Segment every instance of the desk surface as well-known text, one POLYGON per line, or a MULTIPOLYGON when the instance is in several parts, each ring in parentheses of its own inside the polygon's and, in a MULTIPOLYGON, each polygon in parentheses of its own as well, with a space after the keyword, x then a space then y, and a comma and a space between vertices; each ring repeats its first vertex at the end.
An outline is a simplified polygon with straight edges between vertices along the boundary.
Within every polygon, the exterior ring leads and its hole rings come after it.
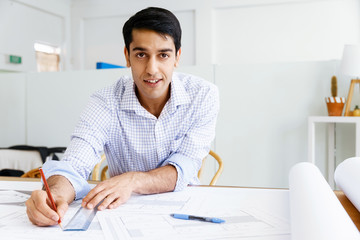
MULTIPOLYGON (((359 231, 360 231, 360 213, 355 207, 349 200, 342 191, 335 190, 334 192, 344 208, 356 226, 359 231)), ((0 177, 0 181, 26 181, 37 182, 41 180, 37 178, 29 178, 11 177, 0 177)), ((233 188, 244 188, 242 187, 230 187, 233 188)), ((96 183, 96 181, 91 181, 91 183, 96 183)), ((227 187, 225 186, 215 186, 218 187, 227 187)))
MULTIPOLYGON (((96 240, 135 239, 139 240, 158 239, 190 239, 194 240, 203 239, 236 239, 243 238, 275 240, 290 240, 289 190, 285 189, 271 189, 227 187, 187 187, 184 191, 145 195, 134 194, 127 203, 109 211, 99 211, 87 231, 79 232, 73 232, 61 231, 58 227, 38 228, 30 224, 26 215, 25 208, 22 204, 18 213, 15 208, 19 206, 8 206, 16 202, 4 201, 0 208, 0 232, 8 234, 1 237, 15 239, 30 239, 21 237, 29 235, 31 239, 43 239, 47 236, 54 236, 53 240, 77 239, 82 240, 96 240), (225 220, 227 224, 216 224, 197 221, 186 221, 172 218, 170 213, 191 214, 202 216, 217 217, 225 220), (18 231, 14 229, 22 229, 18 231)), ((39 179, 28 181, 21 179, 0 178, 0 189, 7 190, 18 190, 4 192, 4 196, 14 195, 22 202, 29 197, 18 193, 27 193, 32 190, 42 188, 39 179)), ((68 210, 63 222, 64 227, 76 211, 80 202, 75 202, 68 210)))
POLYGON ((355 207, 349 200, 342 191, 334 191, 339 200, 350 217, 356 226, 359 231, 360 231, 360 213, 355 207))

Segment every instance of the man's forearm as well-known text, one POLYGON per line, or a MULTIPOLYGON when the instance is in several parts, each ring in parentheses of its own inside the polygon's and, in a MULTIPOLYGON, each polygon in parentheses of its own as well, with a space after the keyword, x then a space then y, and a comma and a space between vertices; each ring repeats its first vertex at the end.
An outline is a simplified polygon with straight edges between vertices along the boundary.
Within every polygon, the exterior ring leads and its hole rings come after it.
POLYGON ((56 175, 49 177, 47 180, 51 193, 56 196, 60 196, 65 199, 68 203, 69 205, 75 198, 75 191, 72 185, 68 180, 68 179, 62 176, 58 175, 56 175))
POLYGON ((175 167, 171 165, 167 165, 147 172, 133 172, 133 178, 132 183, 134 184, 133 192, 141 194, 150 194, 166 192, 173 191, 175 188, 177 180, 177 171, 175 167))

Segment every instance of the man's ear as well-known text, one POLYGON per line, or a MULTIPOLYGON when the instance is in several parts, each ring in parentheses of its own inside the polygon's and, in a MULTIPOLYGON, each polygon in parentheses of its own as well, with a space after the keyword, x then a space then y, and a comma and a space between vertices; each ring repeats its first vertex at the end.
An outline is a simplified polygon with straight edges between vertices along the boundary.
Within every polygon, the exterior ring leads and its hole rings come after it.
POLYGON ((180 48, 177 53, 176 56, 175 62, 174 66, 177 67, 179 63, 181 52, 181 48, 180 48))
POLYGON ((126 61, 126 65, 127 67, 131 67, 129 55, 129 53, 125 45, 124 49, 124 53, 126 61))

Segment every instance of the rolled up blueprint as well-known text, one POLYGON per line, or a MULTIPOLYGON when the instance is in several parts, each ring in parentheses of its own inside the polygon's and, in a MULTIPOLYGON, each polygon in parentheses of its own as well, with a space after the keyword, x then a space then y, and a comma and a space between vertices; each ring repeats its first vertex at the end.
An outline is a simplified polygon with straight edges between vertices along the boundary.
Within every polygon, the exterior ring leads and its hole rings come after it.
POLYGON ((343 191, 346 196, 352 203, 356 207, 359 212, 360 210, 360 193, 359 189, 360 185, 360 157, 353 157, 346 160, 339 164, 335 171, 334 178, 337 186, 343 191))
POLYGON ((291 230, 291 240, 360 240, 360 235, 356 227, 344 209, 334 193, 316 166, 307 162, 303 162, 295 165, 290 171, 289 179, 290 195, 290 208, 291 230))

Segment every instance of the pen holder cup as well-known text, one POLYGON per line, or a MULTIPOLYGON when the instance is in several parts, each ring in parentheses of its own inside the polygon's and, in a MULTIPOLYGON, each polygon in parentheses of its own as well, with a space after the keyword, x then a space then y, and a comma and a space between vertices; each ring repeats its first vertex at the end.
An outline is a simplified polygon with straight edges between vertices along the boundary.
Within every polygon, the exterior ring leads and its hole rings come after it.
POLYGON ((342 116, 342 113, 345 102, 345 97, 326 97, 325 100, 327 105, 328 113, 329 116, 342 116))

